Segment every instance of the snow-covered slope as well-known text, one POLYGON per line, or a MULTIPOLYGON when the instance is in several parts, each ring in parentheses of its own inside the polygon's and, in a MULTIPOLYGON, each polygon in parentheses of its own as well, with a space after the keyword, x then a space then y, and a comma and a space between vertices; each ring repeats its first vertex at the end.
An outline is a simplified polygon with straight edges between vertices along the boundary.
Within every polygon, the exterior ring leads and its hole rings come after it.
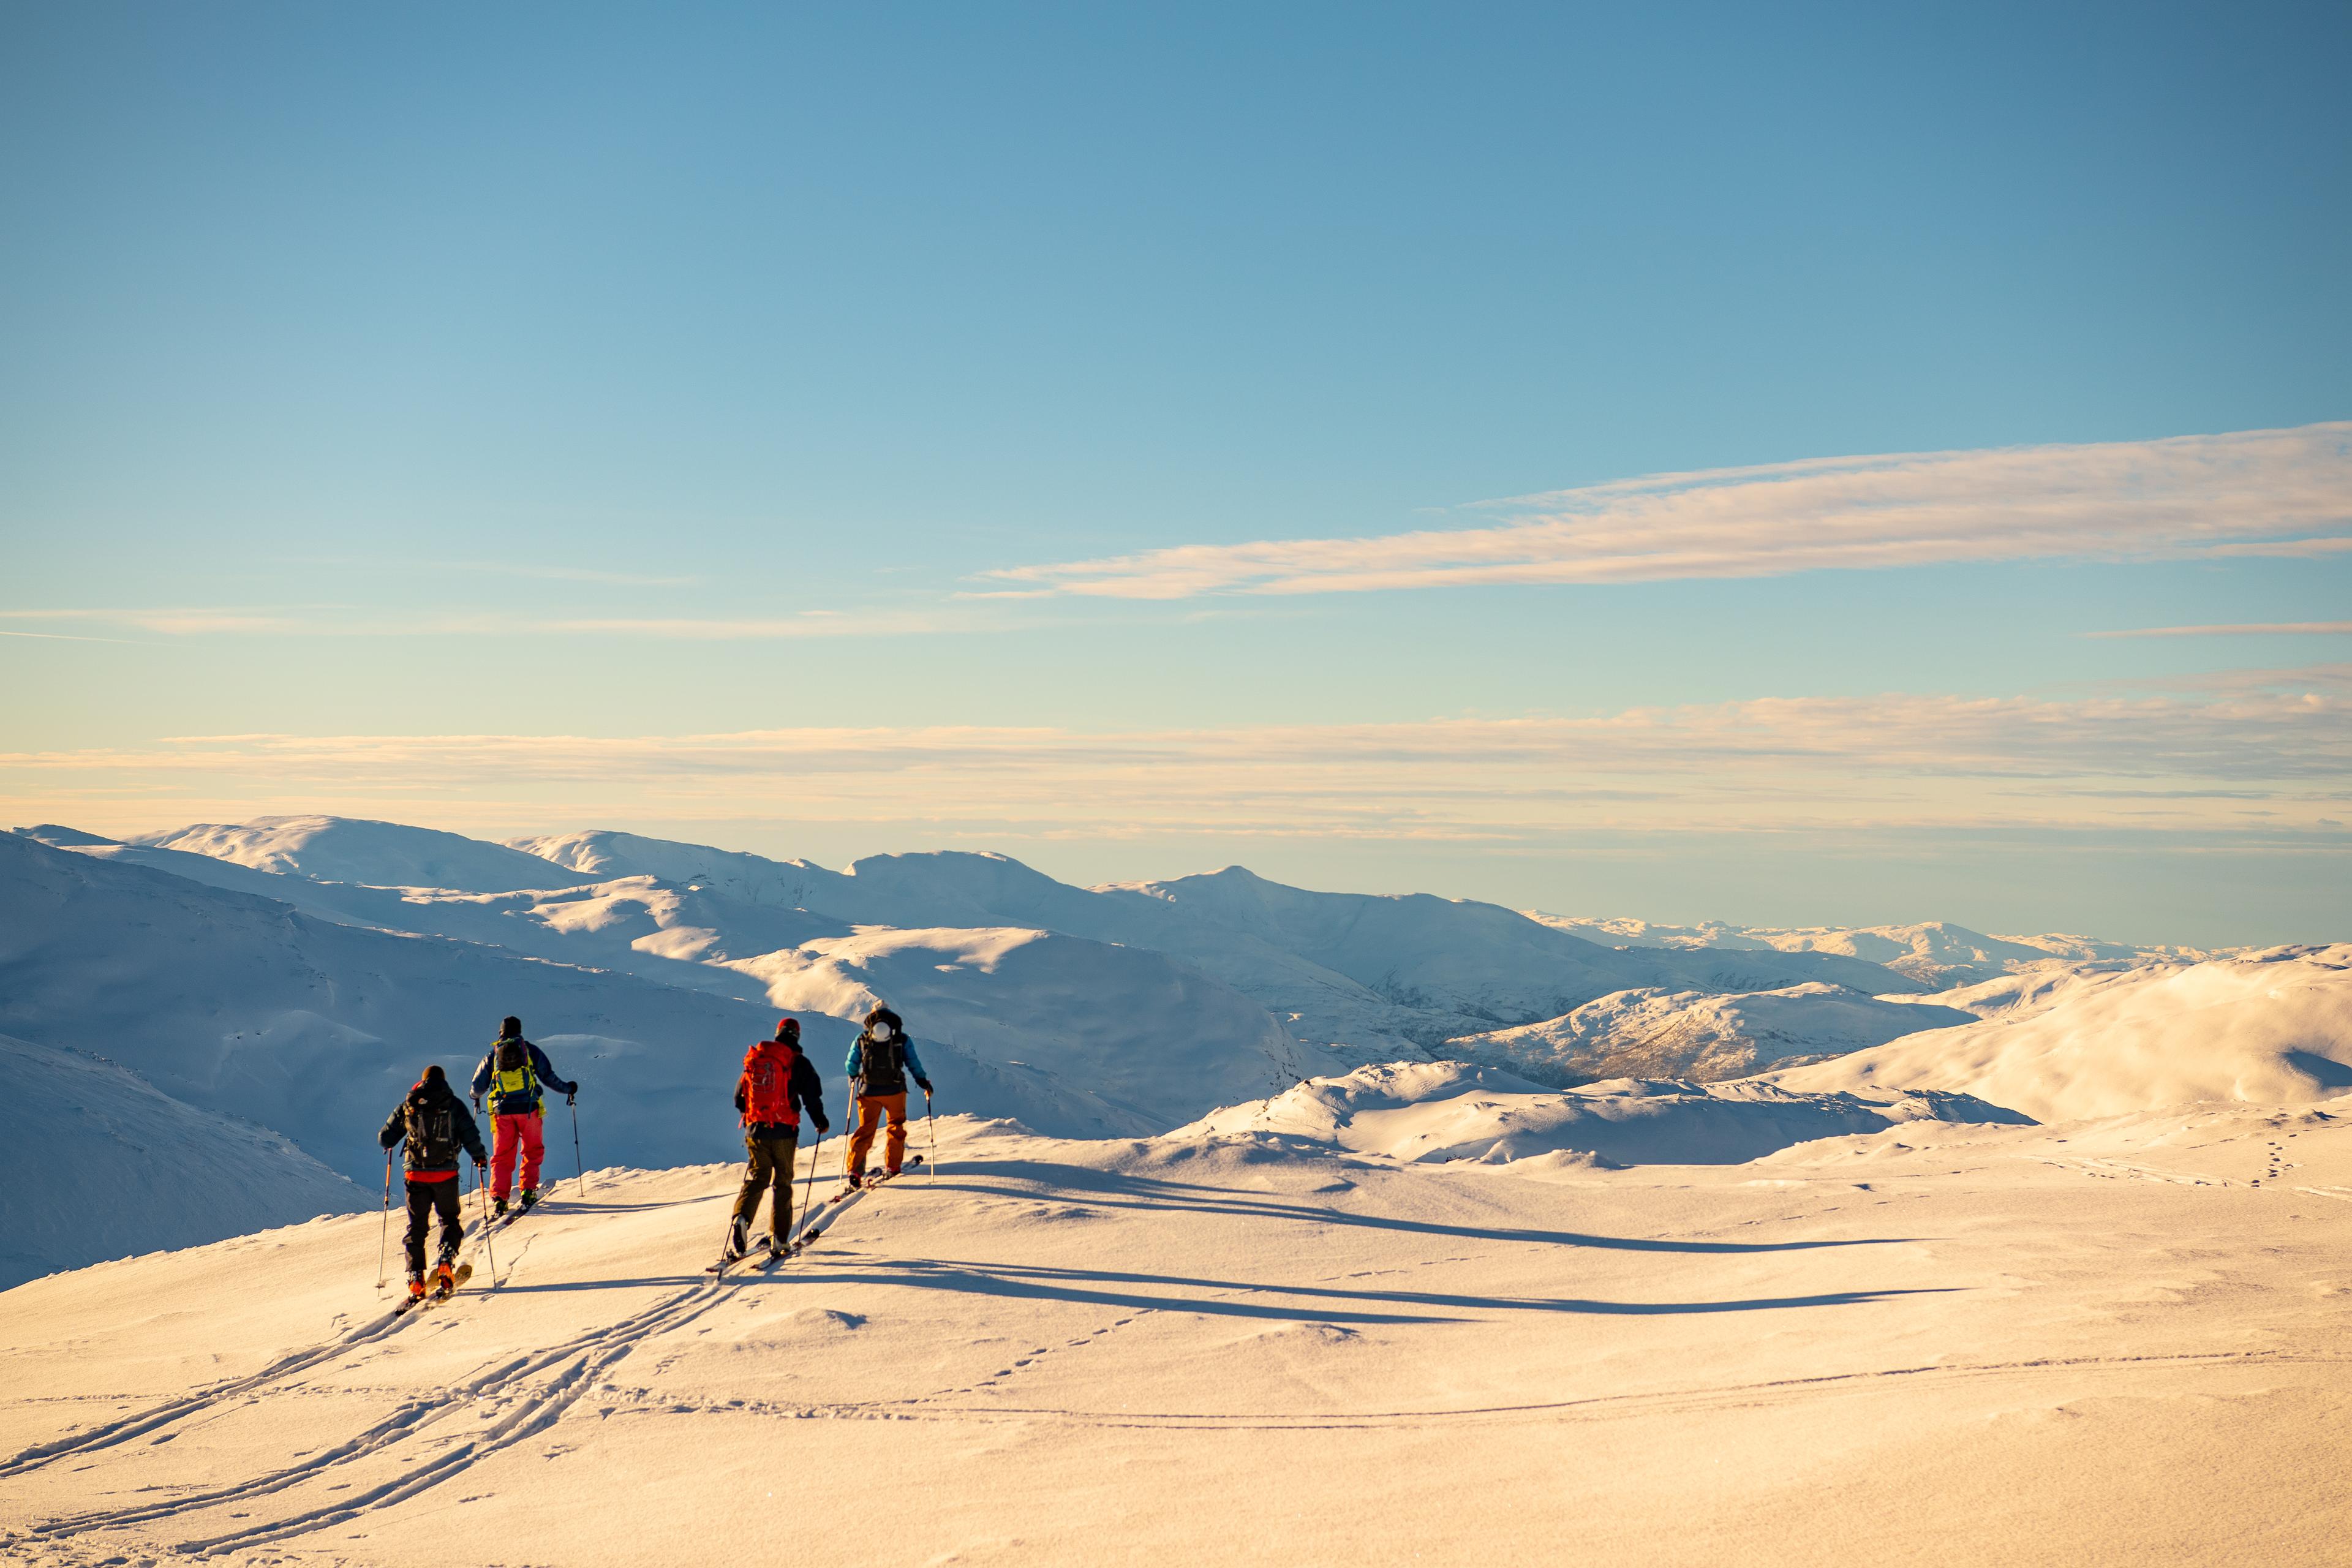
POLYGON ((338 887, 323 889, 346 918, 363 923, 496 944, 550 961, 624 970, 662 983, 760 1001, 761 994, 725 963, 822 936, 846 935, 852 928, 843 921, 794 908, 741 902, 701 886, 639 876, 564 889, 487 894, 338 887))
POLYGON ((802 861, 780 861, 754 854, 607 830, 597 830, 509 840, 507 847, 604 881, 646 876, 674 884, 704 887, 741 903, 782 908, 812 907, 808 890, 815 882, 840 875, 802 861))
POLYGON ((2352 943, 2323 947, 2285 947, 2203 963, 2073 973, 2029 1005, 2000 1012, 1983 1021, 1916 1035, 1828 1062, 1770 1075, 1768 1081, 1806 1092, 1937 1089, 1972 1094, 2044 1121, 2099 1117, 2212 1100, 2287 1106, 2333 1098, 2352 1088, 2352 943))
POLYGON ((857 1017, 884 999, 905 1016, 921 1021, 922 1039, 953 1043, 977 1058, 1043 1069, 1069 1089, 1100 1100, 1104 1114, 1093 1135, 1149 1133, 1245 1096, 1273 1092, 1304 1076, 1303 1054, 1274 1019, 1247 997, 1150 951, 1016 928, 909 930, 868 928, 848 937, 818 940, 735 965, 763 982, 774 1005, 857 1017))
POLYGON ((1747 1076, 1794 1058, 1812 1058, 1844 1054, 1927 1028, 1973 1022, 1975 1015, 1954 1006, 1883 1000, 1837 985, 1811 984, 1775 990, 1727 994, 1646 990, 1614 993, 1554 1020, 1465 1037, 1445 1043, 1444 1054, 1504 1068, 1558 1088, 1610 1078, 1667 1078, 1709 1082, 1747 1076))
POLYGON ((47 1279, 0 1294, 0 1559, 40 1568, 204 1560, 404 1568, 443 1563, 657 1568, 749 1554, 818 1568, 879 1563, 1499 1563, 1560 1556, 1608 1564, 2304 1564, 2339 1561, 2352 1516, 2340 1481, 2352 1373, 2341 1345, 2352 1226, 2352 1107, 2282 1111, 2228 1106, 2158 1125, 2063 1130, 1918 1122, 1794 1146, 1757 1163, 1607 1169, 1567 1158, 1410 1164, 1276 1134, 1065 1143, 947 1123, 942 1179, 900 1181, 841 1213, 814 1248, 769 1276, 705 1276, 740 1168, 604 1173, 502 1235, 465 1293, 423 1315, 388 1321, 377 1279, 378 1219, 369 1214, 47 1279))
POLYGON ((404 896, 400 889, 315 880, 299 873, 267 870, 192 850, 122 842, 55 824, 12 829, 14 834, 115 864, 143 867, 209 886, 277 900, 340 923, 356 923, 392 929, 407 929, 396 917, 404 896))
POLYGON ((264 816, 242 825, 204 825, 131 839, 133 844, 199 853, 265 871, 295 873, 321 880, 488 892, 562 886, 583 879, 550 861, 509 847, 440 831, 389 823, 321 816, 264 816))
POLYGON ((1423 895, 1380 896, 1315 892, 1274 883, 1236 867, 1214 874, 1103 889, 1132 909, 1163 904, 1197 924, 1244 936, 1360 985, 1404 1015, 1399 1032, 1427 1047, 1487 1026, 1551 1018, 1612 991, 1649 986, 1676 989, 1754 990, 1820 979, 1893 990, 1916 988, 1874 964, 1821 954, 1621 952, 1570 936, 1499 906, 1423 895))
POLYGON ((1873 1131, 1912 1121, 2019 1121, 2024 1119, 1967 1096, 1928 1092, 1875 1096, 1796 1093, 1756 1082, 1706 1086, 1667 1080, 1618 1079, 1557 1093, 1494 1068, 1446 1062, 1375 1067, 1302 1083, 1266 1101, 1225 1108, 1165 1136, 1171 1142, 1268 1133, 1410 1161, 1481 1160, 1494 1163, 1577 1155, 1615 1165, 1742 1163, 1813 1139, 1873 1131))
POLYGON ((101 1058, 0 1036, 0 1190, 5 1193, 6 1221, 0 1228, 0 1289, 45 1274, 108 1259, 194 1246, 245 1233, 372 1205, 373 1198, 276 1134, 232 1117, 197 1110, 162 1093, 133 1072, 101 1058))
MULTIPOLYGON (((766 1006, 652 984, 634 976, 539 962, 477 944, 382 932, 314 919, 284 904, 0 834, 0 1030, 43 1044, 102 1049, 173 1097, 205 1110, 243 1117, 287 1134, 320 1161, 373 1187, 382 1170, 374 1131, 426 1061, 439 1061, 455 1076, 468 1076, 505 1014, 517 1013, 566 1075, 583 1080, 583 1119, 602 1158, 652 1163, 723 1157, 735 1142, 729 1098, 744 1044, 772 1030, 775 1014, 766 1006)), ((846 1047, 848 1026, 813 1019, 812 1048, 846 1047)))
POLYGON ((736 1144, 730 1095, 744 1043, 771 1032, 779 1008, 803 1012, 805 1041, 845 1122, 841 1060, 877 989, 901 1007, 940 1085, 943 1106, 1071 1136, 1158 1131, 1222 1100, 1271 1089, 1288 1042, 1255 1004, 1151 952, 1019 932, 1009 963, 964 961, 1004 933, 936 933, 903 942, 882 932, 828 956, 785 947, 762 973, 725 966, 727 931, 775 940, 846 931, 841 921, 635 879, 551 893, 407 894, 202 862, 338 908, 341 922, 123 859, 103 844, 63 852, 20 835, 0 836, 0 1027, 47 1044, 96 1039, 178 1098, 275 1127, 356 1180, 377 1173, 373 1130, 426 1060, 467 1075, 505 1013, 517 1013, 566 1075, 583 1080, 583 1117, 597 1155, 648 1164, 722 1157, 736 1144), (365 917, 455 931, 473 940, 396 934, 354 923, 365 917), (787 973, 787 1004, 768 998, 787 973))
POLYGON ((670 884, 647 876, 544 889, 486 893, 318 880, 299 873, 264 870, 189 851, 127 844, 52 825, 14 831, 97 859, 161 870, 201 884, 272 899, 337 923, 490 944, 556 963, 622 970, 658 982, 764 1004, 761 989, 719 962, 850 930, 847 923, 787 907, 739 901, 698 885, 670 884))
POLYGON ((1073 889, 1004 856, 950 852, 870 857, 844 871, 603 831, 514 842, 586 875, 692 879, 742 900, 788 903, 853 923, 912 929, 1024 927, 1160 951, 1255 999, 1307 1045, 1339 1047, 1339 1063, 1408 1056, 1465 1033, 1554 1016, 1609 992, 1642 986, 1712 991, 1757 990, 1822 980, 1879 991, 1917 990, 1917 983, 1853 957, 1814 952, 1616 951, 1553 930, 1498 906, 1418 895, 1397 897, 1324 893, 1286 887, 1238 868, 1170 881, 1073 889))
POLYGON ((2168 946, 2139 946, 2069 934, 1992 936, 1946 921, 1855 928, 1763 928, 1713 922, 1692 926, 1657 924, 1635 919, 1579 919, 1530 910, 1529 918, 1559 930, 1603 944, 1649 948, 1818 952, 1861 959, 1884 966, 1935 989, 1960 986, 2053 961, 2069 963, 2194 961, 2215 954, 2206 951, 2168 946))

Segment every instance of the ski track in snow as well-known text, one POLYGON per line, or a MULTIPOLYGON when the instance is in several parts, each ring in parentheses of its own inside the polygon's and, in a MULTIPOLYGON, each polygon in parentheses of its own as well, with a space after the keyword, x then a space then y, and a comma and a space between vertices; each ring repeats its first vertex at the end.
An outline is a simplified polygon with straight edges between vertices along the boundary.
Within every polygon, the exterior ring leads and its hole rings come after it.
MULTIPOLYGON (((62 1459, 110 1447, 190 1418, 220 1412, 240 1395, 257 1396, 299 1374, 326 1368, 351 1352, 379 1343, 417 1321, 420 1312, 394 1304, 357 1330, 326 1342, 289 1354, 254 1373, 146 1409, 110 1423, 26 1448, 0 1463, 0 1480, 62 1459)), ((471 1224, 459 1258, 469 1258, 484 1237, 478 1221, 471 1224)))
MULTIPOLYGON (((1438 1427, 1474 1424, 1592 1419, 1741 1407, 1812 1395, 1832 1395, 1904 1381, 1966 1380, 2172 1368, 2190 1369, 2352 1363, 2352 1352, 2252 1351, 2163 1355, 2062 1358, 1980 1363, 1948 1363, 1868 1370, 1797 1379, 1769 1380, 1507 1405, 1416 1410, 1230 1415, 1169 1412, 1109 1411, 998 1405, 954 1405, 944 1402, 957 1394, 982 1392, 1006 1373, 940 1395, 911 1400, 802 1405, 743 1400, 708 1402, 607 1391, 607 1399, 628 1399, 647 1410, 813 1419, 903 1421, 1028 1421, 1043 1417, 1090 1427, 1251 1431, 1336 1430, 1438 1427)), ((1065 1350, 1091 1342, 1091 1337, 1067 1342, 1065 1350)), ((1133 1321, 1124 1318, 1095 1336, 1133 1321)))
POLYGON ((86 1431, 26 1448, 0 1465, 0 1480, 64 1458, 113 1447, 193 1416, 217 1412, 238 1395, 254 1394, 298 1374, 336 1361, 351 1351, 377 1342, 406 1326, 402 1315, 391 1308, 364 1327, 337 1340, 289 1355, 256 1373, 86 1431))
MULTIPOLYGON (((698 1280, 627 1317, 493 1368, 451 1388, 438 1400, 406 1402, 376 1424, 303 1461, 233 1486, 141 1504, 45 1521, 34 1526, 31 1534, 48 1541, 152 1522, 280 1492, 354 1461, 382 1455, 489 1405, 496 1416, 487 1430, 352 1497, 264 1523, 178 1544, 184 1553, 209 1555, 258 1546, 346 1523, 457 1478, 484 1459, 551 1428, 576 1401, 643 1343, 688 1325, 732 1295, 730 1281, 717 1277, 698 1280)), ((98 1428, 25 1450, 0 1468, 0 1478, 131 1440, 187 1419, 223 1413, 236 1400, 256 1403, 272 1387, 306 1372, 326 1369, 350 1352, 378 1344, 424 1316, 430 1308, 406 1313, 390 1312, 352 1334, 281 1359, 258 1373, 98 1428)), ((828 1227, 866 1194, 863 1191, 835 1196, 798 1218, 795 1238, 828 1227)), ((497 1282, 511 1278, 534 1237, 527 1237, 497 1282)), ((757 1272, 761 1275, 796 1260, 796 1254, 757 1272)))
MULTIPOLYGON (((484 1432, 354 1497, 272 1521, 180 1544, 184 1552, 210 1553, 264 1543, 349 1521, 373 1509, 389 1506, 454 1478, 488 1456, 546 1429, 609 1369, 650 1338, 684 1326, 726 1296, 719 1281, 698 1281, 634 1314, 549 1348, 507 1362, 450 1389, 444 1400, 406 1404, 375 1426, 308 1460, 236 1486, 163 1501, 45 1521, 33 1529, 37 1536, 59 1537, 151 1521, 275 1493, 362 1458, 382 1454, 488 1405, 507 1407, 484 1432)), ((216 1412, 228 1401, 387 1337, 379 1331, 289 1358, 253 1377, 145 1414, 125 1423, 50 1446, 47 1454, 20 1458, 19 1469, 125 1440, 188 1416, 216 1412)))

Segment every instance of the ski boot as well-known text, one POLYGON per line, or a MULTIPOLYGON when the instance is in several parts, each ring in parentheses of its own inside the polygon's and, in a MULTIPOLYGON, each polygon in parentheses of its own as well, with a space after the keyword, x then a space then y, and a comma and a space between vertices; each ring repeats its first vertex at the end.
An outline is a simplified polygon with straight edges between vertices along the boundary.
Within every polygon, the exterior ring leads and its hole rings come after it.
POLYGON ((453 1294, 456 1288, 453 1266, 450 1261, 445 1259, 436 1266, 434 1276, 434 1286, 432 1293, 436 1300, 443 1300, 453 1294))
POLYGON ((424 1279, 420 1276, 411 1276, 407 1281, 408 1298, 411 1302, 422 1301, 426 1293, 426 1288, 424 1279))
POLYGON ((528 1212, 540 1199, 541 1194, 538 1188, 525 1188, 520 1194, 520 1204, 523 1210, 528 1212))
POLYGON ((745 1257, 749 1247, 748 1221, 736 1219, 731 1221, 723 1250, 723 1258, 730 1262, 745 1257))
POLYGON ((509 1201, 503 1197, 499 1197, 493 1200, 493 1218, 504 1217, 509 1213, 509 1201))

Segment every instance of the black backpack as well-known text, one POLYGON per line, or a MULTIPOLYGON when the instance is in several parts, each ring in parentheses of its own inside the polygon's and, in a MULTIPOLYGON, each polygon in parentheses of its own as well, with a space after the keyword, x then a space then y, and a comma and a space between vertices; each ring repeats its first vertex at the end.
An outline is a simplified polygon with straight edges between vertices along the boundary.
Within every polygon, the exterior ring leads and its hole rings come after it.
POLYGON ((456 1165, 460 1147, 456 1127, 456 1102, 447 1097, 433 1100, 412 1098, 407 1103, 404 1123, 409 1150, 408 1163, 412 1169, 431 1169, 456 1165))

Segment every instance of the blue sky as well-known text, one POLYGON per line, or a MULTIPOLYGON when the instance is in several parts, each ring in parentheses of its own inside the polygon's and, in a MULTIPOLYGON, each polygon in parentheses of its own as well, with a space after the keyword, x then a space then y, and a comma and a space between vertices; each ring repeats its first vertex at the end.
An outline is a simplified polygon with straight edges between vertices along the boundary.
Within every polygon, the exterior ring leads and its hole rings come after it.
POLYGON ((2351 420, 2352 16, 2340 6, 1564 7, 419 7, 79 5, 0 15, 0 805, 113 832, 270 811, 351 811, 496 835, 615 825, 831 860, 887 848, 998 847, 1080 881, 1244 864, 1318 885, 1467 894, 1574 911, 1796 921, 1926 919, 2210 942, 2352 935, 2347 637, 2342 629, 2107 639, 2091 632, 2208 626, 2341 626, 2352 613, 2346 436, 2244 439, 2351 420), (1649 475, 1763 468, 1704 486, 1739 565, 1590 573, 1601 542, 1684 525, 1591 490, 1649 475), (1491 580, 1335 587, 1370 550, 1323 543, 1500 529, 1491 580), (1906 467, 1840 531, 1780 465, 2057 447, 2021 473, 1969 456, 1906 467), (1310 581, 1270 594, 1230 552, 1267 542, 1318 563, 1310 581), (1463 723, 1574 724, 1504 766, 1463 723), (1212 552, 1207 588, 1172 591, 1157 551, 1212 552), (792 735, 718 765, 680 737, 792 735), (1958 518, 1927 543, 1903 520, 1928 502, 1958 518), (1653 725, 1637 759, 1601 743, 1653 725))

